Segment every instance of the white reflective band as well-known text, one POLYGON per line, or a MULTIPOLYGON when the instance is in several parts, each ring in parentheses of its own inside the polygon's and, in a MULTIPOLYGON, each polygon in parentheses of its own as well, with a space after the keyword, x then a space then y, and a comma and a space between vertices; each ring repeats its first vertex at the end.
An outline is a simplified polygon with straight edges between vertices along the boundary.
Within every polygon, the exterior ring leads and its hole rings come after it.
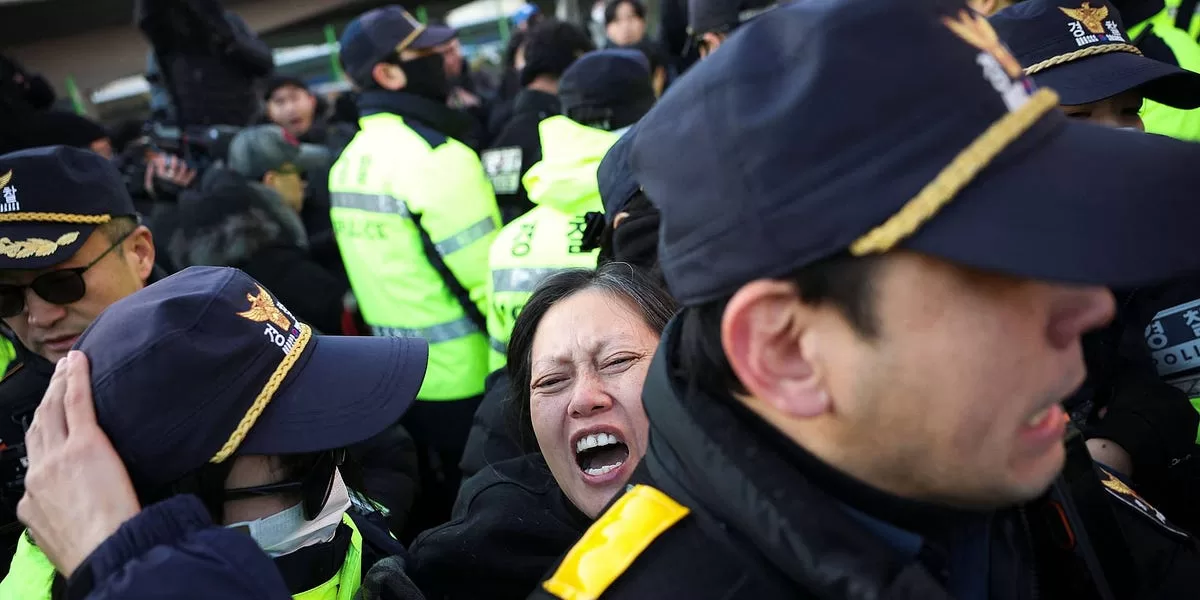
POLYGON ((347 208, 387 214, 397 214, 409 218, 410 213, 405 202, 389 195, 383 194, 370 194, 351 192, 333 192, 331 196, 331 205, 336 208, 347 208))
POLYGON ((532 292, 541 280, 562 269, 558 268, 513 268, 511 269, 499 269, 492 272, 493 291, 500 292, 532 292))
POLYGON ((454 321, 423 328, 405 328, 378 326, 371 326, 373 335, 391 337, 422 338, 431 344, 450 341, 480 332, 474 323, 467 316, 454 321))
POLYGON ((507 347, 506 343, 495 338, 489 336, 488 340, 490 345, 491 349, 501 354, 507 354, 507 347))
POLYGON ((440 255, 445 256, 462 249, 483 238, 490 233, 496 230, 496 222, 489 216, 435 244, 436 249, 440 255))

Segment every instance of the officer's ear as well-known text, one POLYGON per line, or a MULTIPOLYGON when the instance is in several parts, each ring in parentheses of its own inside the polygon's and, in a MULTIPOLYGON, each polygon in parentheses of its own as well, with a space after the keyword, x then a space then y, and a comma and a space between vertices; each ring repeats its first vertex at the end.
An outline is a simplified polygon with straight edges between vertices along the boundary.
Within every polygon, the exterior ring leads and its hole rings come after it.
POLYGON ((718 49, 725 39, 725 35, 712 32, 707 32, 700 37, 702 42, 699 47, 701 58, 706 58, 718 49))
POLYGON ((722 345, 733 371, 748 393, 775 411, 792 418, 811 418, 827 412, 831 406, 821 359, 821 308, 800 302, 795 288, 790 282, 764 279, 751 282, 737 291, 726 306, 721 323, 722 345))
POLYGON ((403 89, 407 84, 407 79, 403 70, 397 65, 389 63, 376 63, 371 72, 373 80, 383 89, 391 91, 397 91, 403 89))

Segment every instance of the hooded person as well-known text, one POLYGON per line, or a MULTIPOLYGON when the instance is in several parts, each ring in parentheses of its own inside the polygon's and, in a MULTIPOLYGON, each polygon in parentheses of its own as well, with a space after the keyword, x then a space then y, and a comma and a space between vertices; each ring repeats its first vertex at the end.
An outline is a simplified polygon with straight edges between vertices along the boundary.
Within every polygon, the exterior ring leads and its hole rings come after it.
POLYGON ((522 179, 536 208, 505 226, 493 243, 489 257, 490 281, 488 327, 491 349, 489 367, 493 371, 505 366, 504 352, 514 321, 539 281, 559 269, 596 266, 597 252, 583 247, 587 213, 602 210, 596 175, 599 163, 624 130, 636 123, 654 104, 656 99, 646 58, 637 50, 613 49, 587 53, 564 72, 557 91, 564 114, 543 120, 538 126, 544 156, 522 179))

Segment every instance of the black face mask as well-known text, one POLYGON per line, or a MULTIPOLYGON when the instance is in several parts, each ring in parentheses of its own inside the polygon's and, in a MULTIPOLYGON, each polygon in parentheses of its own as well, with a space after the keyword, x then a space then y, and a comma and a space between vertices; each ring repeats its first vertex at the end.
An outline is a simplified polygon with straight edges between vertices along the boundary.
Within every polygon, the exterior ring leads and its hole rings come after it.
POLYGON ((614 260, 624 262, 647 269, 653 267, 657 261, 657 245, 659 237, 659 211, 655 209, 633 211, 614 229, 612 237, 612 256, 614 260))
POLYGON ((449 83, 445 73, 444 60, 440 54, 435 53, 427 56, 400 63, 407 79, 406 86, 402 91, 433 100, 444 103, 448 98, 450 91, 449 83))

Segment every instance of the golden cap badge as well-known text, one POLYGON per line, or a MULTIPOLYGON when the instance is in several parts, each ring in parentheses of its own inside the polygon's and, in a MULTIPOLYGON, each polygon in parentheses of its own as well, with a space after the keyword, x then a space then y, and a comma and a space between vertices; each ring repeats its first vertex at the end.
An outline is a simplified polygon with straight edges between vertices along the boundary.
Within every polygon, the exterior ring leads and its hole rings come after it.
POLYGON ((1093 34, 1104 34, 1105 30, 1103 20, 1109 16, 1109 10, 1107 6, 1091 7, 1090 2, 1084 2, 1079 9, 1071 9, 1059 7, 1059 10, 1069 17, 1081 23, 1093 34))
POLYGON ((248 311, 237 313, 239 316, 255 322, 270 322, 286 332, 292 328, 292 321, 278 308, 268 292, 262 286, 258 285, 258 295, 247 293, 247 298, 251 305, 248 311))

